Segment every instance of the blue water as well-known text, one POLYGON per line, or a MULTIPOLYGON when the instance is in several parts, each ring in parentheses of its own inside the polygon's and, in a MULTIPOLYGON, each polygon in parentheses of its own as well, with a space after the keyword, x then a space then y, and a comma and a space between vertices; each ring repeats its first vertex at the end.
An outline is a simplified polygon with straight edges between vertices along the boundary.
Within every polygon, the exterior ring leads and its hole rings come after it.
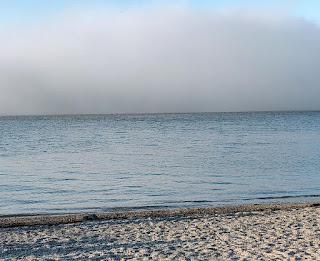
POLYGON ((282 202, 320 201, 320 112, 271 112, 269 113, 220 113, 174 114, 94 115, 0 117, 0 215, 28 213, 51 213, 134 209, 218 206, 216 205, 282 202))

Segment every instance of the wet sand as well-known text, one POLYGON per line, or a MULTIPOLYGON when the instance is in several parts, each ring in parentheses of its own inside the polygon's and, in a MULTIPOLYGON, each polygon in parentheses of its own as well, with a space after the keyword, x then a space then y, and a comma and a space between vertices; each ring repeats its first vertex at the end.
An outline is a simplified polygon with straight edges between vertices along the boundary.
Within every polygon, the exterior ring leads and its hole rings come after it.
POLYGON ((152 260, 226 260, 320 260, 320 203, 306 203, 304 204, 280 204, 235 206, 216 208, 134 212, 110 213, 28 216, 0 217, 0 259, 9 260, 71 260, 76 259, 89 260, 152 260))

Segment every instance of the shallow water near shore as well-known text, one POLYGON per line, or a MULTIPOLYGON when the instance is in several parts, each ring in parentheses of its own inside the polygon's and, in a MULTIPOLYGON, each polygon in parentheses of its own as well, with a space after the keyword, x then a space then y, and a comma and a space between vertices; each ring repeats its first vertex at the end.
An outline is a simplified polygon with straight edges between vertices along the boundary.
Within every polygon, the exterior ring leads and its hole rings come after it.
POLYGON ((262 112, 260 113, 226 113, 91 115, 34 116, 0 117, 0 215, 32 213, 62 213, 111 210, 172 208, 282 202, 301 202, 320 201, 320 112, 262 112))

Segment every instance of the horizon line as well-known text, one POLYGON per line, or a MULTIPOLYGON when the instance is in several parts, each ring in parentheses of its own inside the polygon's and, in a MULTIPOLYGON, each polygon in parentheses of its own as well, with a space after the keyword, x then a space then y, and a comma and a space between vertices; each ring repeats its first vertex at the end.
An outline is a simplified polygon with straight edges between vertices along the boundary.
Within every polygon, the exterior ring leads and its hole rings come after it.
POLYGON ((113 113, 70 113, 54 114, 48 113, 50 114, 11 114, 13 115, 8 114, 0 115, 0 117, 45 117, 66 116, 104 116, 111 115, 109 116, 116 115, 151 115, 178 114, 216 114, 223 113, 221 114, 236 113, 278 113, 311 112, 320 112, 320 109, 312 109, 308 110, 259 110, 255 111, 251 110, 245 111, 209 111, 187 112, 135 112, 113 113))

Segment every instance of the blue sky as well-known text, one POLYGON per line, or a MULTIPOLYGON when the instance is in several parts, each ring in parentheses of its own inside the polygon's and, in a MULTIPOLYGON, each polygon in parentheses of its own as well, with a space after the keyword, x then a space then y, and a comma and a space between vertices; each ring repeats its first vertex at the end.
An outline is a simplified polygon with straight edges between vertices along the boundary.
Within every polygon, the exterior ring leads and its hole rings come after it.
POLYGON ((207 0, 172 1, 132 0, 125 0, 121 1, 113 0, 61 0, 57 1, 53 0, 0 0, 0 22, 6 24, 29 21, 33 21, 65 11, 72 9, 95 8, 105 6, 110 6, 121 9, 132 8, 132 7, 139 8, 155 4, 172 3, 178 3, 189 6, 192 8, 210 8, 214 9, 229 8, 240 8, 245 7, 262 9, 260 8, 279 9, 293 16, 301 17, 314 22, 320 25, 320 1, 316 0, 307 0, 303 1, 295 0, 286 0, 282 1, 276 0, 242 0, 228 0, 230 1, 220 0, 213 1, 207 0))

